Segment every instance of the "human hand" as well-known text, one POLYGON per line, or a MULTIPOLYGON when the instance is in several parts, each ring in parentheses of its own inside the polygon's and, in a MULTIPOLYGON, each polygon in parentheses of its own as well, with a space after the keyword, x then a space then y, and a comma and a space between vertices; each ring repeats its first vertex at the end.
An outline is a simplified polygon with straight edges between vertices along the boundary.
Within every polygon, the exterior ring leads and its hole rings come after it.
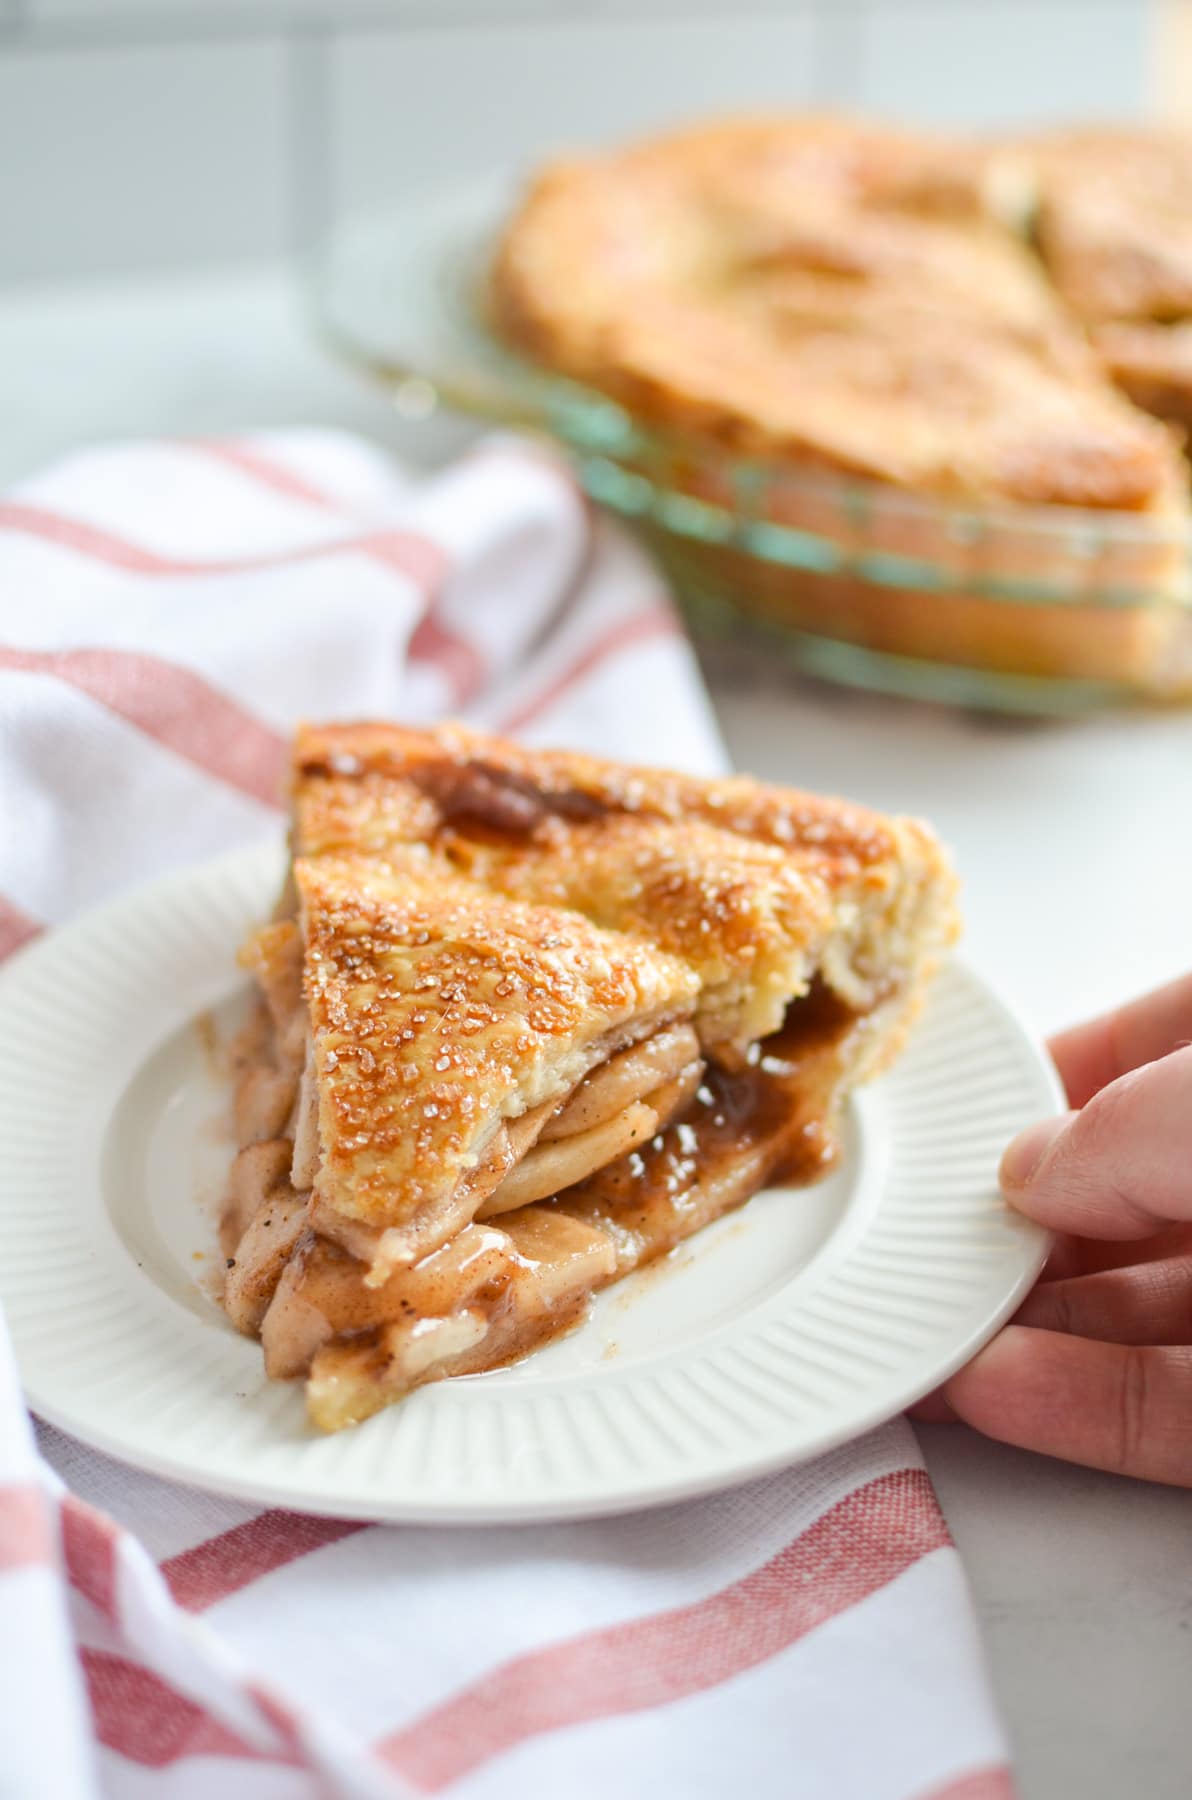
POLYGON ((1012 1444, 1101 1469, 1192 1487, 1192 1044, 1192 975, 1099 1019, 1064 1032, 1050 1044, 1074 1111, 1030 1128, 1008 1146, 999 1177, 1010 1204, 1060 1234, 1042 1279, 1009 1326, 914 1414, 921 1419, 959 1418, 986 1434, 1012 1444))

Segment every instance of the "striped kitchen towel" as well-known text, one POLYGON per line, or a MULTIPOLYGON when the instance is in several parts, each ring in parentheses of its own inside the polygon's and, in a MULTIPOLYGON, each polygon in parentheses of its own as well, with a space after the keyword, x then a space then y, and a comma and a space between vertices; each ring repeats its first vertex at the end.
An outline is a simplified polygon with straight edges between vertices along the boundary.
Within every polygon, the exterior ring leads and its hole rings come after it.
MULTIPOLYGON (((26 1419, 0 1330, 0 1654, 5 1672, 0 1791, 5 1800, 183 1800, 449 1794, 463 1800, 556 1794, 575 1800, 713 1799, 742 1787, 761 1800, 1004 1800, 1013 1792, 959 1565, 908 1427, 900 1422, 803 1468, 712 1498, 625 1518, 516 1529, 397 1529, 259 1510, 153 1479, 26 1419)), ((561 464, 526 444, 494 438, 442 473, 416 479, 364 444, 327 432, 212 442, 131 444, 76 454, 0 500, 0 955, 129 884, 275 829, 287 734, 299 717, 458 715, 483 728, 711 772, 723 756, 692 658, 655 571, 615 527, 593 515, 561 464)))

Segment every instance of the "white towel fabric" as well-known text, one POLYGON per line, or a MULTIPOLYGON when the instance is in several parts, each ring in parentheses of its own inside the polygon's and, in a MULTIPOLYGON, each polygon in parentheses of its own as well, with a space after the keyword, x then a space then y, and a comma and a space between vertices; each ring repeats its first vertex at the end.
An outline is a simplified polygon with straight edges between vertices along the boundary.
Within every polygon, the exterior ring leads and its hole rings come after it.
MULTIPOLYGON (((519 1529, 370 1528, 227 1502, 145 1476, 43 1427, 33 1446, 0 1330, 0 1657, 5 1671, 0 1776, 3 1800, 224 1800, 439 1794, 473 1800, 558 1794, 570 1800, 712 1800, 739 1789, 769 1800, 1003 1800, 1013 1792, 959 1567, 908 1426, 899 1422, 814 1464, 715 1498, 626 1518, 519 1529)), ((593 517, 564 468, 531 446, 496 438, 436 477, 414 480, 373 449, 333 433, 307 432, 215 442, 137 444, 83 451, 0 501, 0 955, 117 890, 275 827, 286 734, 300 717, 451 715, 539 740, 713 772, 723 755, 692 658, 655 571, 614 526, 593 517)))

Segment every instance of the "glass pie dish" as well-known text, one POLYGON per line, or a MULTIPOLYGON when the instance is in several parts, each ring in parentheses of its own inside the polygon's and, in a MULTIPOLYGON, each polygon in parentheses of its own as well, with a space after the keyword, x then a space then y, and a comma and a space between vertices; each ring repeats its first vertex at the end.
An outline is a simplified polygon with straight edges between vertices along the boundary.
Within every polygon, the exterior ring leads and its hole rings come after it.
POLYGON ((400 415, 419 419, 442 407, 550 436, 567 450, 589 495, 630 520, 661 561, 698 630, 740 630, 742 619, 812 674, 886 691, 996 709, 1055 712, 1133 701, 1192 702, 1192 563, 1185 525, 1123 512, 943 502, 852 477, 734 455, 690 437, 645 426, 605 395, 536 367, 501 343, 486 323, 486 284, 494 241, 521 185, 506 173, 366 218, 343 221, 322 246, 312 267, 311 294, 317 327, 329 345, 388 386, 400 415))

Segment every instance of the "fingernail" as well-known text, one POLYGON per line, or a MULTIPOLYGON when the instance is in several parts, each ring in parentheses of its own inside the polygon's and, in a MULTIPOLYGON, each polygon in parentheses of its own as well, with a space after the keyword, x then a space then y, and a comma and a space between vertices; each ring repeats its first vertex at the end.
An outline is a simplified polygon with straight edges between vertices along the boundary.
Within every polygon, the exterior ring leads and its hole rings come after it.
POLYGON ((1051 1147, 1068 1128, 1072 1115, 1068 1114, 1038 1122, 1021 1132, 1006 1149, 1001 1160, 999 1179, 1004 1187, 1024 1188, 1032 1181, 1051 1147))

